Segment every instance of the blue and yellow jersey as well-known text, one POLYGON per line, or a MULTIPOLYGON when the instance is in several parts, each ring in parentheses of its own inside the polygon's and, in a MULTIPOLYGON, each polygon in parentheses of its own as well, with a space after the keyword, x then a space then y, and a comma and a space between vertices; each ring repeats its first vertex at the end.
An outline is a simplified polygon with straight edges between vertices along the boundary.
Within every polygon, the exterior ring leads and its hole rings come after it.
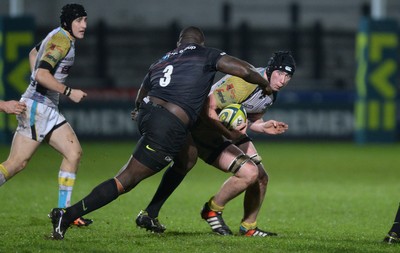
MULTIPOLYGON (((246 82, 246 81, 238 77, 230 75, 225 75, 223 78, 213 85, 212 90, 212 94, 216 100, 218 108, 222 109, 228 105, 233 103, 242 104, 245 108, 247 113, 265 113, 268 107, 272 105, 276 96, 276 92, 269 96, 264 96, 261 89, 258 85, 246 82)), ((257 68, 260 74, 264 74, 266 68, 257 68)))
POLYGON ((58 92, 47 89, 34 80, 38 67, 41 62, 45 62, 52 67, 51 72, 56 80, 62 83, 65 83, 67 77, 70 69, 74 63, 75 53, 74 41, 70 34, 60 27, 58 27, 49 33, 41 43, 38 52, 33 73, 31 75, 31 80, 30 84, 22 97, 32 99, 52 107, 56 107, 59 102, 59 98, 60 94, 58 92))

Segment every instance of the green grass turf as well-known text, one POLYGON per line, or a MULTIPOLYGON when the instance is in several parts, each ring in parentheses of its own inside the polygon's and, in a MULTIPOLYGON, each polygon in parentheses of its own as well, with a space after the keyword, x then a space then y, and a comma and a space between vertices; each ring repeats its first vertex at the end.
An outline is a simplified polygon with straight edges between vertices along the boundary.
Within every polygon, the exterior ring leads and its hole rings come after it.
MULTIPOLYGON (((142 182, 137 188, 106 206, 86 216, 95 220, 90 227, 68 229, 64 241, 53 241, 48 239, 52 226, 46 214, 57 204, 57 178, 60 155, 44 144, 34 156, 26 169, 0 188, 0 252, 219 252, 400 252, 400 245, 386 245, 381 242, 392 223, 399 201, 399 164, 400 144, 386 145, 368 145, 362 146, 351 143, 285 142, 270 141, 256 143, 270 176, 268 192, 258 220, 260 228, 280 233, 278 237, 266 238, 221 237, 212 234, 210 228, 198 215, 201 207, 219 188, 228 175, 200 162, 166 203, 158 219, 168 227, 163 235, 151 234, 135 226, 134 219, 140 209, 144 208, 152 196, 161 177, 159 174, 142 182)), ((126 161, 134 147, 132 143, 83 143, 84 154, 73 194, 73 202, 87 195, 93 187, 113 176, 126 161)), ((224 219, 236 234, 242 214, 242 195, 225 206, 224 219)), ((0 161, 6 160, 9 146, 0 146, 0 161)))

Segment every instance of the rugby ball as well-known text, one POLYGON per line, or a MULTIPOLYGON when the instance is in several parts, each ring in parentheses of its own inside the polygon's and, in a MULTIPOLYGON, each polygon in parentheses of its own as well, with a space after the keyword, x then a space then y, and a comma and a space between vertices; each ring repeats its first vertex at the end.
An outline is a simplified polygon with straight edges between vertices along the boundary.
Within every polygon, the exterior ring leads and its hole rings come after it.
POLYGON ((247 114, 244 108, 241 104, 231 104, 223 108, 219 114, 219 118, 223 125, 229 129, 237 129, 243 126, 244 122, 245 124, 247 119, 247 114))

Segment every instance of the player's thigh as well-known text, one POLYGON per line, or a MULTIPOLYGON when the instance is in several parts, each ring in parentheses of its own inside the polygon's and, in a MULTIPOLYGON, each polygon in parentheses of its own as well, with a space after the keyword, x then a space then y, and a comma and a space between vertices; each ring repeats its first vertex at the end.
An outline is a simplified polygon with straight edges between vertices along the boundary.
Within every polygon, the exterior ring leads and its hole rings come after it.
POLYGON ((13 138, 9 156, 7 160, 17 163, 26 162, 31 158, 36 150, 40 144, 40 142, 34 140, 17 132, 16 132, 13 138))
POLYGON ((230 145, 225 148, 215 162, 214 166, 225 172, 229 172, 240 178, 245 178, 250 182, 254 182, 259 174, 259 170, 256 164, 252 162, 249 156, 243 153, 244 152, 234 145, 230 145))
POLYGON ((225 172, 230 172, 230 168, 235 161, 239 159, 237 158, 243 157, 244 153, 237 147, 236 146, 231 144, 232 145, 227 146, 220 154, 215 161, 213 165, 219 169, 225 172))
POLYGON ((253 154, 257 154, 257 151, 255 146, 252 141, 247 141, 249 142, 246 142, 242 144, 238 145, 238 146, 242 151, 250 156, 255 155, 253 154))
POLYGON ((75 133, 69 123, 66 123, 61 126, 53 131, 49 137, 49 145, 50 145, 55 149, 62 154, 67 157, 72 155, 76 156, 80 156, 82 152, 82 149, 79 141, 75 133))
POLYGON ((193 141, 193 140, 190 134, 189 134, 187 138, 187 140, 179 154, 178 154, 174 160, 174 169, 183 174, 185 174, 191 170, 197 162, 198 154, 197 148, 193 141))

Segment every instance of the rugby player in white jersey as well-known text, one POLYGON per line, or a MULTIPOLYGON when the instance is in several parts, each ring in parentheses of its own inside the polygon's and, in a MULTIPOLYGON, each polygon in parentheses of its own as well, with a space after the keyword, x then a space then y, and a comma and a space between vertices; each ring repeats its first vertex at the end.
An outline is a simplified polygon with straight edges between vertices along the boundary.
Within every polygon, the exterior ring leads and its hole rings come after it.
MULTIPOLYGON (((87 14, 83 6, 78 4, 68 4, 62 7, 60 18, 61 26, 53 30, 35 47, 30 51, 29 60, 32 72, 29 85, 23 94, 21 100, 26 106, 26 110, 17 116, 18 124, 12 143, 8 159, 0 164, 0 186, 8 181, 19 172, 23 170, 37 149, 43 141, 47 143, 62 155, 62 161, 60 166, 58 179, 59 185, 58 207, 64 208, 70 205, 71 195, 82 153, 82 149, 79 141, 71 126, 60 112, 58 108, 60 94, 66 96, 74 102, 79 103, 87 94, 79 89, 74 89, 66 85, 66 80, 75 58, 75 40, 84 38, 87 25, 87 14)), ((75 220, 72 224, 79 226, 87 226, 93 221, 81 217, 75 220)))

